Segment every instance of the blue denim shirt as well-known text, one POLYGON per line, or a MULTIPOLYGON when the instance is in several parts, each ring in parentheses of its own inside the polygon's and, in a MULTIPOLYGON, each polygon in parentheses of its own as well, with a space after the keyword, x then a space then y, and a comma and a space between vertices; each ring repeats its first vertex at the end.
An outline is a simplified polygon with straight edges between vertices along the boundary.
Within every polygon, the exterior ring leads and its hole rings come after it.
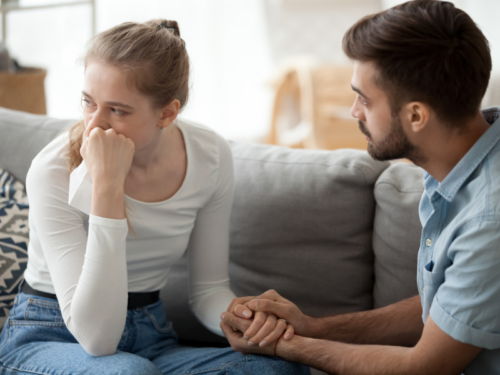
POLYGON ((465 374, 500 374, 500 118, 500 107, 493 107, 482 111, 484 118, 492 125, 459 162, 441 183, 428 174, 424 174, 424 192, 420 203, 419 214, 423 228, 419 251, 417 279, 423 310, 424 324, 429 315, 443 331, 455 339, 484 349, 476 359, 467 367, 465 374))

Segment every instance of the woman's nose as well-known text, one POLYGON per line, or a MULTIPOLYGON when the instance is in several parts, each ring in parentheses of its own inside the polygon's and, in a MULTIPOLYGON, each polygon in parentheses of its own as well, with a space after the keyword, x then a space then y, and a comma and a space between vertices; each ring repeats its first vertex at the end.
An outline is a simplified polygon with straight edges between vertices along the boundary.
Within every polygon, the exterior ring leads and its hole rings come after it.
POLYGON ((96 128, 94 127, 99 127, 105 130, 109 129, 111 127, 108 120, 104 115, 100 109, 99 109, 93 113, 87 124, 87 127, 96 128))

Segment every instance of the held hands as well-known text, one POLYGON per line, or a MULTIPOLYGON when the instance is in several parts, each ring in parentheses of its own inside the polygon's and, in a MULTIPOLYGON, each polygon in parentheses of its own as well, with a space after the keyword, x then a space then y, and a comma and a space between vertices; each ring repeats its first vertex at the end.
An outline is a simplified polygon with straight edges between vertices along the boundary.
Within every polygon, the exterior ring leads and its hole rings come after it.
POLYGON ((286 333, 284 337, 287 340, 292 338, 294 332, 303 336, 310 336, 309 332, 312 318, 302 313, 300 309, 295 304, 279 295, 275 290, 270 290, 257 297, 247 297, 237 298, 231 303, 230 307, 235 315, 242 318, 250 318, 255 311, 256 317, 259 312, 264 312, 273 314, 287 321, 294 329, 289 337, 286 333))
POLYGON ((294 335, 294 326, 299 334, 306 335, 308 323, 310 318, 302 313, 296 305, 280 296, 277 292, 271 290, 257 297, 247 297, 235 298, 221 318, 221 327, 234 350, 242 352, 250 352, 262 354, 273 355, 276 342, 283 334, 283 340, 291 340, 294 335))
POLYGON ((105 130, 90 123, 83 135, 83 143, 80 152, 88 169, 90 175, 94 181, 106 182, 110 184, 118 184, 122 189, 126 178, 130 169, 135 149, 134 144, 131 140, 120 134, 117 134, 114 129, 109 129, 105 130))
POLYGON ((220 326, 231 346, 233 350, 240 352, 243 354, 251 353, 269 355, 274 355, 275 340, 269 344, 264 346, 257 345, 249 346, 248 344, 248 340, 244 338, 243 333, 250 327, 251 321, 247 319, 240 318, 229 312, 224 312, 221 316, 222 322, 221 320, 220 326))

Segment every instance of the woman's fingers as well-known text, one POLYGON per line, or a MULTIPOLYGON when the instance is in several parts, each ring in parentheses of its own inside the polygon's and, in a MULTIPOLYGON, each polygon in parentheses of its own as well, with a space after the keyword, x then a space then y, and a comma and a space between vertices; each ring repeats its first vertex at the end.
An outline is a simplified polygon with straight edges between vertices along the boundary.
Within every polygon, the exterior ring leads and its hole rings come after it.
POLYGON ((253 299, 247 303, 248 308, 254 311, 260 311, 274 314, 280 317, 286 318, 288 317, 289 309, 288 305, 279 302, 275 302, 267 299, 253 299))
POLYGON ((260 342, 259 346, 263 347, 269 344, 270 343, 272 343, 278 339, 283 335, 283 333, 287 328, 287 324, 285 320, 283 319, 278 319, 275 326, 274 330, 268 335, 260 342))
POLYGON ((254 314, 254 318, 251 324, 248 328, 248 329, 244 331, 244 337, 247 341, 250 337, 256 336, 255 335, 265 323, 266 322, 267 314, 262 312, 260 312, 254 314))
POLYGON ((234 331, 238 331, 243 332, 248 329, 250 325, 250 321, 237 317, 233 314, 229 312, 225 312, 221 314, 221 319, 224 323, 234 329, 232 330, 234 331))
POLYGON ((277 318, 274 314, 270 314, 266 316, 266 321, 254 336, 248 335, 250 337, 247 345, 259 344, 261 347, 266 345, 269 342, 263 342, 264 338, 268 336, 271 332, 275 331, 277 318))

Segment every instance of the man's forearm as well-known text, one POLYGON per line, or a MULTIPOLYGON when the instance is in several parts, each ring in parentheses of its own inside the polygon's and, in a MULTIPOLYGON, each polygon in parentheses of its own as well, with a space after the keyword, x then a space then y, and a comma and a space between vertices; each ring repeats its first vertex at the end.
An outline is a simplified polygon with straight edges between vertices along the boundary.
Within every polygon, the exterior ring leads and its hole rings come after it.
POLYGON ((357 374, 361 375, 365 374, 370 375, 382 374, 387 375, 396 375, 417 374, 420 369, 411 364, 411 348, 369 345, 357 345, 341 343, 295 336, 291 341, 280 340, 277 349, 277 354, 281 357, 288 360, 304 364, 324 371, 330 374, 357 374))
POLYGON ((359 344, 395 345, 404 346, 413 346, 417 343, 421 336, 423 328, 421 303, 419 295, 386 307, 369 311, 346 314, 323 318, 311 318, 308 325, 307 336, 314 338, 350 343, 359 344))

